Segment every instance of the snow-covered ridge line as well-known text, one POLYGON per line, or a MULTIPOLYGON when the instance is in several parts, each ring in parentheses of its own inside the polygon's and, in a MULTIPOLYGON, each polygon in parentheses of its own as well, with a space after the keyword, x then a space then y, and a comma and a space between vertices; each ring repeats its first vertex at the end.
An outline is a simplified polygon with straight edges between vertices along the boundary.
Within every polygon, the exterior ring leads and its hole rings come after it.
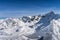
MULTIPOLYGON (((3 40, 10 39, 8 40, 13 39, 15 40, 14 36, 15 38, 16 36, 19 37, 21 36, 22 38, 17 38, 17 40, 20 39, 18 40, 23 40, 26 35, 27 36, 30 35, 35 32, 34 27, 33 29, 33 24, 34 26, 36 22, 37 23, 39 19, 40 21, 40 16, 27 16, 29 17, 25 16, 21 18, 12 18, 0 19, 0 39, 3 40), (12 37, 13 37, 13 38, 12 39, 12 37), (23 36, 24 36, 24 37, 23 37, 23 36)), ((27 38, 25 38, 25 39, 26 39, 27 38)))
POLYGON ((48 13, 44 15, 40 16, 42 15, 32 16, 24 16, 21 18, 9 18, 3 19, 1 20, 0 18, 0 39, 3 40, 43 40, 41 39, 45 40, 60 40, 59 38, 60 36, 57 35, 60 35, 59 31, 60 29, 59 30, 60 26, 59 24, 60 22, 60 15, 58 14, 53 13, 55 12, 51 12, 49 13, 48 13), (56 27, 55 28, 55 26, 56 26, 56 27), (57 29, 56 30, 56 28, 57 28, 57 29), (57 32, 58 32, 58 33, 57 34, 57 32), (49 38, 50 39, 48 39, 48 38, 49 38))

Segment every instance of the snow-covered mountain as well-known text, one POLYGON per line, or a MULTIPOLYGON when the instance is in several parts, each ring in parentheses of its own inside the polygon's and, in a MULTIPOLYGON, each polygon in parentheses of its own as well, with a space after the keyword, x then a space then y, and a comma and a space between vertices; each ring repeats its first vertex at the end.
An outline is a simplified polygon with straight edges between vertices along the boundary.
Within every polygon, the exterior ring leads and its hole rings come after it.
POLYGON ((30 16, 24 16, 21 18, 12 18, 0 19, 0 40, 60 40, 60 15, 58 14, 53 13, 55 12, 50 12, 44 15, 30 16))

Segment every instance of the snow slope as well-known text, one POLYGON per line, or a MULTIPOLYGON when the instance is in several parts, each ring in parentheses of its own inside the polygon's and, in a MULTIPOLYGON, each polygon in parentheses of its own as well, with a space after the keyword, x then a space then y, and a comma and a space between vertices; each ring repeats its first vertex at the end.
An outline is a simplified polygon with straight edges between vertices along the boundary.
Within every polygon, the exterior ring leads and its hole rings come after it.
POLYGON ((44 15, 30 16, 24 16, 21 18, 12 18, 0 19, 0 40, 60 40, 60 15, 58 14, 54 14, 54 12, 49 12, 51 13, 48 13, 44 15))

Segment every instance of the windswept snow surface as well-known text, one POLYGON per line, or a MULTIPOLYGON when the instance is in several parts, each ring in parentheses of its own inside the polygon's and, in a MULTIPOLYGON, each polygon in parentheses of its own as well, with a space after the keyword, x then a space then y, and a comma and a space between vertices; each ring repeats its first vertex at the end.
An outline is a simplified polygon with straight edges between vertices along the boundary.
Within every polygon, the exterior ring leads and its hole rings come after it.
POLYGON ((0 19, 0 40, 60 40, 60 15, 58 14, 54 14, 54 12, 49 12, 51 13, 48 13, 42 16, 40 15, 34 16, 30 16, 26 17, 28 16, 24 16, 21 18, 12 18, 0 19))

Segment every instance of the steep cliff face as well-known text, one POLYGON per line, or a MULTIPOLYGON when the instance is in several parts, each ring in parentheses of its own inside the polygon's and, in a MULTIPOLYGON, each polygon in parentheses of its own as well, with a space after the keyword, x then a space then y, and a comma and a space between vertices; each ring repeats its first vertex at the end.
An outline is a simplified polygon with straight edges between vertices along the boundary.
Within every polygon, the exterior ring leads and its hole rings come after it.
POLYGON ((60 40, 59 36, 60 38, 60 15, 58 14, 54 14, 54 12, 49 12, 51 13, 48 13, 44 15, 40 16, 42 15, 32 16, 24 16, 21 18, 8 18, 0 20, 0 40, 60 40))

